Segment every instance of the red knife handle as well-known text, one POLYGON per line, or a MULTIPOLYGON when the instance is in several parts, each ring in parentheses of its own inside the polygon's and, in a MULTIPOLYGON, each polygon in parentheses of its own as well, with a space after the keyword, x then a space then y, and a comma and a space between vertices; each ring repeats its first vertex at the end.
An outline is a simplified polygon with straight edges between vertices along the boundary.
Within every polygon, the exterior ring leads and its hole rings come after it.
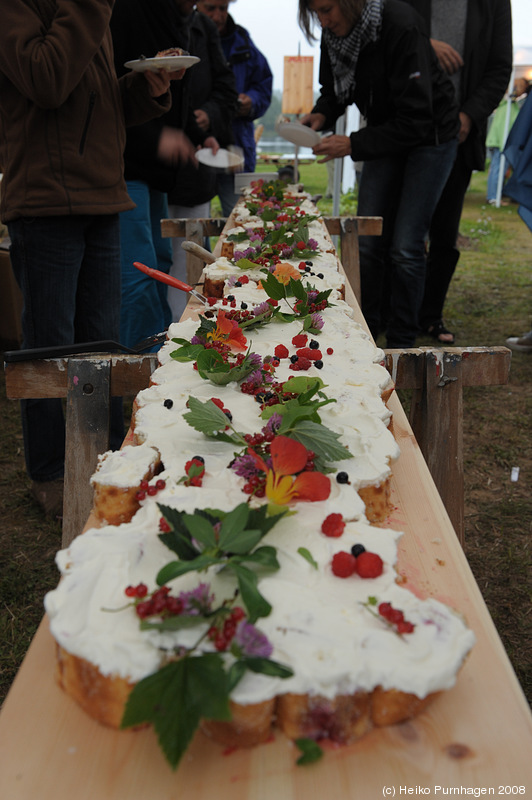
POLYGON ((149 267, 139 262, 134 262, 133 265, 138 269, 154 279, 186 292, 192 291, 193 287, 180 280, 169 275, 163 272, 149 267))

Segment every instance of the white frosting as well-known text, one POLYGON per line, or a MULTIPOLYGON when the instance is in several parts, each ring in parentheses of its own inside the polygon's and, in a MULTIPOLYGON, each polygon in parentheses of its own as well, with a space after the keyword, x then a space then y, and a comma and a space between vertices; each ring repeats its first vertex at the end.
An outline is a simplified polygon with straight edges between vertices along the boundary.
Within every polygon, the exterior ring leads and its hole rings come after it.
POLYGON ((122 488, 128 488, 139 484, 143 477, 147 474, 159 457, 158 453, 150 444, 142 444, 136 447, 128 446, 118 451, 108 451, 98 457, 98 465, 95 473, 91 478, 91 485, 97 484, 122 488))

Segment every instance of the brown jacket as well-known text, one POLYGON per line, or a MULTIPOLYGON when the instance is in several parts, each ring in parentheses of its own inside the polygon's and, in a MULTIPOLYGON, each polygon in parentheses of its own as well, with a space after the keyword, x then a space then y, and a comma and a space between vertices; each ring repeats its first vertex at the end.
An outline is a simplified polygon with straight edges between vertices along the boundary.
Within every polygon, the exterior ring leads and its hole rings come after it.
POLYGON ((140 124, 169 110, 171 102, 169 93, 158 99, 151 98, 144 75, 129 72, 119 82, 116 77, 109 24, 114 0, 11 0, 3 6, 0 32, 0 162, 4 170, 0 215, 4 223, 22 216, 52 216, 76 214, 110 214, 133 207, 123 177, 123 156, 126 124, 140 124))

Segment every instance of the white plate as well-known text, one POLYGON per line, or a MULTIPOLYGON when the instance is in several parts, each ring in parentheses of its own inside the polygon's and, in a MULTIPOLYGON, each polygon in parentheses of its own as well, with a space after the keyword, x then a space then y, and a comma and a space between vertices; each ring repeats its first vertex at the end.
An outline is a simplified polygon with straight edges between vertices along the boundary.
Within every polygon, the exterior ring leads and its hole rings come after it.
POLYGON ((283 138, 299 146, 307 147, 311 148, 318 144, 321 138, 320 134, 316 131, 298 122, 279 122, 276 127, 277 133, 283 138))
POLYGON ((196 157, 199 162, 207 166, 218 169, 237 169, 243 166, 244 160, 242 153, 220 148, 214 156, 211 148, 202 148, 195 153, 196 157))
POLYGON ((135 71, 143 72, 148 70, 155 71, 162 69, 171 72, 183 69, 187 69, 200 61, 199 57, 188 55, 175 55, 173 56, 168 56, 148 58, 144 58, 126 62, 124 66, 135 71))

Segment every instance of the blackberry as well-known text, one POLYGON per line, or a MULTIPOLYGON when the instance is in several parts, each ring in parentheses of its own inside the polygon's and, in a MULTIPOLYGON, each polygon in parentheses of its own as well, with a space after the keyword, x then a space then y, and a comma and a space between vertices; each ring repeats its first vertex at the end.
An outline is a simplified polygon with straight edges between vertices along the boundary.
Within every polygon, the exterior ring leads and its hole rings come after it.
POLYGON ((345 484, 349 483, 349 478, 348 473, 344 471, 341 471, 337 473, 336 480, 339 484, 345 484))
POLYGON ((353 556, 358 557, 361 553, 365 552, 365 547, 361 544, 356 544, 351 547, 351 552, 353 556))

